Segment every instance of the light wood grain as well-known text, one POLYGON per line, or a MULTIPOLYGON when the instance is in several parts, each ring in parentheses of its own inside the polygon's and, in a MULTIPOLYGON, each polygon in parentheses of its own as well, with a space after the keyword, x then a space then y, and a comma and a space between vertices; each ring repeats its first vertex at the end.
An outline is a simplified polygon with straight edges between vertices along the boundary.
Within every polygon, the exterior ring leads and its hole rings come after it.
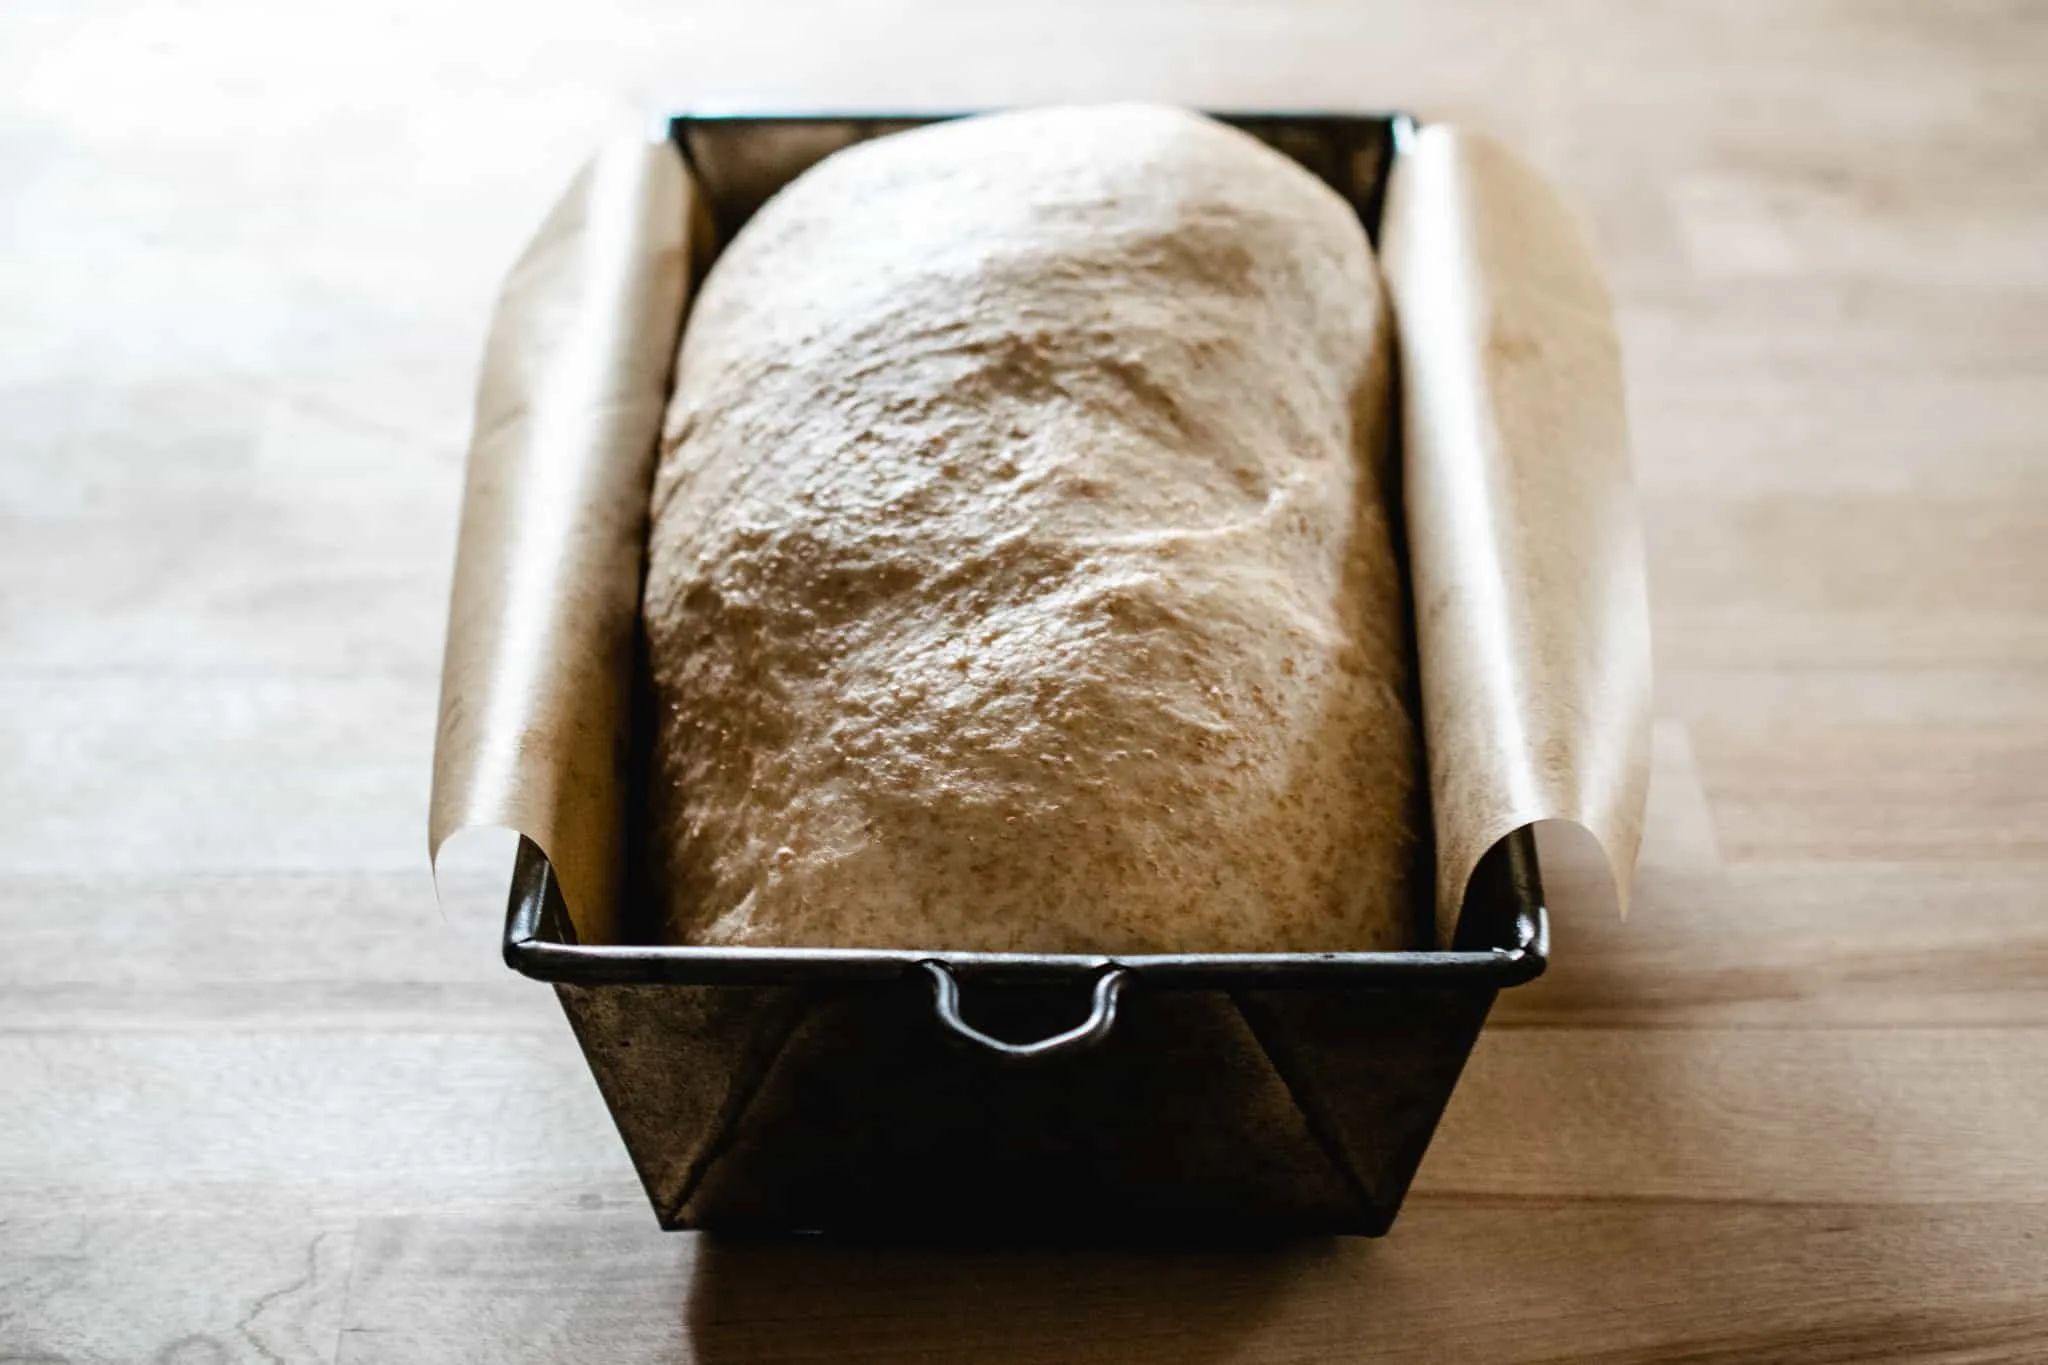
MULTIPOLYGON (((2048 1351, 2048 378, 2048 14, 2024 4, 1616 3, 969 5, 539 5, 127 6, 83 0, 0 13, 0 1359, 83 1362, 915 1361, 2042 1362, 2048 1351), (1407 106, 1483 126, 1529 154, 1586 209, 1617 296, 1650 560, 1660 703, 1651 815, 1631 921, 1616 924, 1568 844, 1545 845, 1559 917, 1552 975, 1502 1001, 1390 1240, 1251 1248, 921 1250, 720 1243, 658 1233, 554 1001, 440 921, 423 863, 428 749, 468 408, 488 303, 519 242, 612 117, 667 101, 971 105, 1133 93, 1226 107, 1407 106)), ((501 874, 488 865, 447 879, 455 901, 488 907, 501 874)))
POLYGON ((10 1217, 0 1228, 0 1330, 11 1329, 9 1361, 158 1361, 178 1365, 225 1360, 331 1360, 341 1331, 343 1302, 357 1234, 354 1221, 273 1209, 266 1218, 221 1214, 199 1218, 190 1207, 162 1213, 134 1212, 125 1217, 10 1217))

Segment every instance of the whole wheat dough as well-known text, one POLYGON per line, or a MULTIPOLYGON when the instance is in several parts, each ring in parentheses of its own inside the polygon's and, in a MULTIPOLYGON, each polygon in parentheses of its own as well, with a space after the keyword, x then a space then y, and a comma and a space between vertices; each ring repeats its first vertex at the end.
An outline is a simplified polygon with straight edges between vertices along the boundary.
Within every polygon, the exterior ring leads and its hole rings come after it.
POLYGON ((686 329, 656 486, 644 610, 657 723, 651 784, 651 865, 676 938, 699 943, 1081 952, 1338 950, 1415 944, 1418 739, 1410 703, 1403 591, 1386 506, 1389 332, 1368 242, 1348 205, 1303 169, 1235 130, 1168 108, 1038 110, 942 124, 841 151, 789 185, 740 232, 705 281, 686 329))

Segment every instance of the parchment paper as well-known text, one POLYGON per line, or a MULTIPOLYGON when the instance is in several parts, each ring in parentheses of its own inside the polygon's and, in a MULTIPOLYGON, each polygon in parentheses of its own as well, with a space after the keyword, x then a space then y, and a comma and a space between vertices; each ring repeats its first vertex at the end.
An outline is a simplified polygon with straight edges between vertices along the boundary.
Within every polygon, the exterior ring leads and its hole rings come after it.
POLYGON ((1493 141, 1446 126, 1431 126, 1398 149, 1383 213, 1380 261, 1395 307, 1400 355, 1405 496, 1438 870, 1438 932, 1449 941, 1471 872, 1485 852, 1511 831, 1544 819, 1572 820, 1593 833, 1609 860, 1624 915, 1646 800, 1651 727, 1648 617, 1639 524, 1628 463, 1624 395, 1610 303, 1598 268, 1573 217, 1541 177, 1493 141))
POLYGON ((625 770, 633 644, 654 451, 688 294, 693 243, 708 243, 708 226, 697 191, 672 144, 626 137, 604 148, 575 178, 505 282, 492 324, 477 399, 445 653, 430 816, 430 857, 455 831, 484 824, 510 827, 535 841, 550 860, 582 941, 609 942, 623 870, 625 770))
MULTIPOLYGON (((1492 142, 1434 126, 1398 150, 1385 210, 1381 258, 1395 304, 1402 373, 1407 510, 1439 872, 1439 927, 1448 942, 1473 866, 1500 837, 1539 819, 1575 820, 1601 840, 1624 898, 1640 835, 1649 745, 1648 636, 1639 533, 1630 485, 1618 359, 1604 286, 1571 217, 1537 176, 1492 142)), ((630 674, 652 463, 692 271, 709 253, 708 217, 688 171, 670 144, 627 141, 607 148, 579 175, 507 280, 491 330, 472 443, 445 661, 430 822, 431 851, 462 827, 502 824, 531 837, 551 859, 580 940, 610 943, 623 869, 630 674)))

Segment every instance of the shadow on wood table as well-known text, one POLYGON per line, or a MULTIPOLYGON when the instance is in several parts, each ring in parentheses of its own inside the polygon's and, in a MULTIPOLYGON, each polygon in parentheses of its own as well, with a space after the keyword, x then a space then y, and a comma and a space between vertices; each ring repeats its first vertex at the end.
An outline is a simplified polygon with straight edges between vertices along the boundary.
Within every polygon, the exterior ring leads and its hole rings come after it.
POLYGON ((1330 1239, 1239 1246, 1103 1248, 878 1245, 816 1240, 726 1240, 706 1237, 699 1245, 688 1307, 690 1335, 698 1359, 709 1365, 791 1360, 972 1358, 990 1362, 1108 1359, 1139 1365, 1154 1361, 1190 1365, 1239 1357, 1246 1339, 1269 1320, 1282 1290, 1308 1266, 1333 1259, 1338 1244, 1330 1239))

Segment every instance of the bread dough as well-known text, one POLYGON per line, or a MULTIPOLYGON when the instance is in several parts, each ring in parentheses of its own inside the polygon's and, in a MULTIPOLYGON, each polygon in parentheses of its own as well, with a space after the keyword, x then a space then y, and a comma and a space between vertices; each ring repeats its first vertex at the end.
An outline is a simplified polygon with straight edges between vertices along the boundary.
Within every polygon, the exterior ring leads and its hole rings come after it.
POLYGON ((644 608, 656 724, 649 787, 650 873, 676 939, 692 943, 1061 952, 1240 952, 1387 949, 1418 943, 1418 761, 1404 586, 1390 527, 1389 330, 1370 247, 1352 209, 1315 177, 1246 135, 1184 111, 1120 106, 1029 111, 947 122, 836 153, 784 189, 737 235, 705 280, 684 335, 656 484, 644 608))

